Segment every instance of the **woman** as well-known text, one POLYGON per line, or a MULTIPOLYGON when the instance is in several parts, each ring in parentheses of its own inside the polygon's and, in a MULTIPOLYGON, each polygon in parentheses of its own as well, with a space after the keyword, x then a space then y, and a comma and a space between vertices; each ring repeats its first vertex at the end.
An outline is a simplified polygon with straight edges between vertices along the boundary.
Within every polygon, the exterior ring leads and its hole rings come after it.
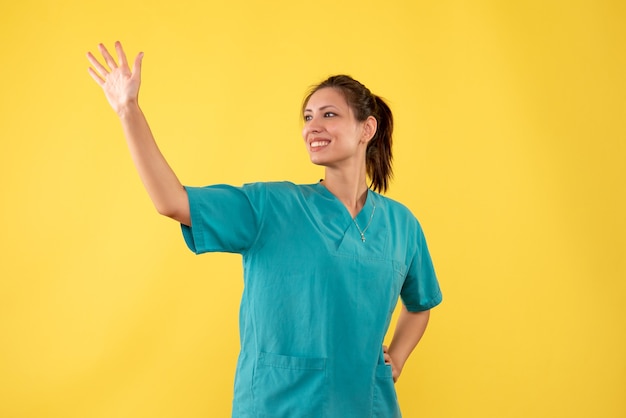
POLYGON ((241 352, 238 359, 232 417, 330 417, 334 418, 401 417, 393 384, 425 330, 431 308, 440 303, 441 295, 421 227, 408 209, 368 188, 368 174, 374 191, 385 192, 391 175, 391 153, 392 115, 387 105, 360 83, 347 76, 333 76, 313 89, 303 102, 303 138, 312 163, 326 167, 323 181, 301 186, 287 182, 250 184, 240 187, 221 185, 199 188, 182 186, 160 152, 137 102, 143 54, 137 56, 131 71, 120 42, 115 43, 119 64, 102 45, 98 46, 108 69, 89 52, 90 74, 102 88, 109 102, 120 118, 134 163, 158 212, 181 223, 185 242, 196 253, 219 251, 242 253, 244 263, 244 287, 240 315, 241 352), (389 349, 381 346, 399 296, 404 302, 389 349))

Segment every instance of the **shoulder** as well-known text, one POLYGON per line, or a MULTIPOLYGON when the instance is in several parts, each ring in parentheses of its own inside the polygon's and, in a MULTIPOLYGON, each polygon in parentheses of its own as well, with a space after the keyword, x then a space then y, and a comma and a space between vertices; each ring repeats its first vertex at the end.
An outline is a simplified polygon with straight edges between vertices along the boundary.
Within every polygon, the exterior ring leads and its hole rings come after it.
POLYGON ((418 219, 409 207, 398 201, 377 193, 375 194, 376 200, 376 204, 381 206, 386 215, 391 227, 397 227, 409 233, 415 233, 422 234, 422 228, 418 219))
POLYGON ((411 210, 406 206, 400 202, 391 198, 384 196, 376 192, 373 192, 376 199, 376 204, 382 206, 390 215, 398 217, 404 217, 408 219, 416 219, 411 210))
POLYGON ((186 192, 203 197, 209 197, 214 198, 221 195, 227 196, 232 195, 244 196, 253 201, 263 200, 271 196, 286 198, 290 196, 306 195, 312 191, 314 185, 299 185, 286 181, 279 182, 256 182, 243 184, 242 186, 237 186, 226 184, 215 184, 201 187, 191 186, 185 186, 186 192))
POLYGON ((309 193, 313 185, 305 185, 297 184, 287 181, 277 181, 273 182, 262 182, 248 183, 243 185, 243 190, 253 192, 261 192, 270 196, 281 196, 283 197, 301 195, 309 193))

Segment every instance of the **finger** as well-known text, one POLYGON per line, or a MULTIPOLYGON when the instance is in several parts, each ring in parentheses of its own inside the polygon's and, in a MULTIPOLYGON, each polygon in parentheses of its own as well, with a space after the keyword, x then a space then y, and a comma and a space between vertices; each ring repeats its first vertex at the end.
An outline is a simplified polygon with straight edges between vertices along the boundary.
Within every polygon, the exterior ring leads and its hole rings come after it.
POLYGON ((125 53, 121 44, 118 40, 117 42, 116 40, 115 47, 117 54, 119 63, 121 67, 126 68, 128 67, 127 59, 125 53))
POLYGON ((90 62, 98 71, 102 76, 106 76, 108 74, 108 70, 90 53, 92 52, 87 52, 87 57, 90 62))
POLYGON ((388 352, 388 347, 385 345, 381 346, 383 347, 383 352, 386 353, 388 352))
POLYGON ((103 84, 104 86, 105 80, 100 77, 90 66, 88 69, 88 71, 91 76, 102 88, 103 84))
POLYGON ((135 59, 133 66, 132 73, 133 71, 133 76, 140 77, 141 75, 141 70, 142 62, 144 54, 143 52, 140 52, 135 59))
POLYGON ((99 44, 99 49, 105 60, 110 69, 114 69, 118 67, 114 59, 103 44, 99 44))

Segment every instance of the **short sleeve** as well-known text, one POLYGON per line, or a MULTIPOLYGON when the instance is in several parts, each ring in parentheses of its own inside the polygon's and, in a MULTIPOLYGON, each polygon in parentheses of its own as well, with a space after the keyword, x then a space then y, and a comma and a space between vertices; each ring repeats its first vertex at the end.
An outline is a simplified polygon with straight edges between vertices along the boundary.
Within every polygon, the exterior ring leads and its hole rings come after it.
POLYGON ((197 254, 208 252, 221 252, 244 253, 252 246, 258 234, 264 198, 264 189, 258 184, 241 187, 235 187, 227 185, 216 185, 204 187, 185 187, 188 195, 190 211, 191 226, 181 225, 184 239, 190 250, 197 254))
POLYGON ((428 248, 423 232, 418 225, 416 245, 416 249, 401 291, 401 296, 404 304, 410 312, 415 312, 424 311, 432 308, 438 305, 442 300, 442 295, 428 248))

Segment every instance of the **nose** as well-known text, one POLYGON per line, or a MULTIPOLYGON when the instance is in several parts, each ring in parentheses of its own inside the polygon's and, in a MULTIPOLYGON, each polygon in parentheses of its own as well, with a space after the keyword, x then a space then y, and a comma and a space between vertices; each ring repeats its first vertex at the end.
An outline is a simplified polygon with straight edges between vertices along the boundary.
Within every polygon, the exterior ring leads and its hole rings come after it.
POLYGON ((320 123, 320 121, 318 117, 312 116, 310 120, 306 121, 305 124, 303 131, 303 135, 306 139, 307 134, 313 134, 321 132, 323 129, 320 123))

